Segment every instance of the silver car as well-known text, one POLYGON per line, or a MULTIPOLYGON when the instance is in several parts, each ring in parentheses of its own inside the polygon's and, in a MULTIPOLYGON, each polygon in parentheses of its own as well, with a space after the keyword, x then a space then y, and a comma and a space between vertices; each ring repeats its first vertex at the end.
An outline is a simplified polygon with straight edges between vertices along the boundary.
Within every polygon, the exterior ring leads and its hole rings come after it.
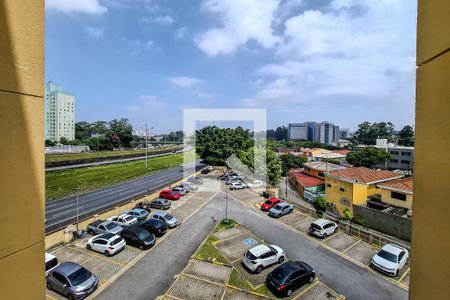
POLYGON ((177 219, 173 216, 170 214, 166 212, 156 212, 153 216, 154 219, 157 219, 162 221, 165 222, 168 227, 173 228, 180 224, 179 223, 177 219))
POLYGON ((80 265, 72 262, 64 262, 51 271, 46 278, 46 285, 49 290, 53 290, 70 299, 83 299, 96 290, 98 286, 98 278, 89 271, 80 265))
POLYGON ((289 213, 292 213, 294 209, 293 205, 291 205, 285 202, 284 202, 277 204, 277 205, 269 210, 269 215, 277 218, 289 213))
POLYGON ((181 195, 179 196, 183 196, 188 192, 183 188, 185 187, 177 186, 173 188, 172 187, 172 191, 175 193, 177 193, 181 195))

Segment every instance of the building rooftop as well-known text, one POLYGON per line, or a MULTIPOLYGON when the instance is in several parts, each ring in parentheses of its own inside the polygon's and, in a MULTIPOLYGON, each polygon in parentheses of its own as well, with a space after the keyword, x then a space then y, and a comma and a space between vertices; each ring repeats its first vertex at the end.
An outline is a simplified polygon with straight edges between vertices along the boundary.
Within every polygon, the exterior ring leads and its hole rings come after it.
POLYGON ((358 183, 362 183, 369 184, 387 181, 404 177, 404 175, 384 170, 375 170, 364 167, 356 167, 352 168, 349 168, 327 172, 326 175, 340 180, 358 183))
POLYGON ((403 192, 410 194, 413 194, 414 189, 413 186, 413 177, 406 177, 408 178, 403 178, 395 180, 385 182, 382 184, 378 185, 379 187, 391 190, 403 192))
POLYGON ((338 159, 345 158, 346 156, 346 154, 337 153, 331 152, 333 153, 323 153, 316 155, 315 154, 315 158, 332 159, 338 159))
POLYGON ((325 162, 308 162, 310 163, 305 163, 304 166, 309 168, 312 169, 323 172, 333 171, 336 170, 347 169, 347 167, 338 165, 336 164, 325 162))
POLYGON ((295 177, 300 184, 304 187, 311 187, 321 185, 325 183, 325 181, 321 179, 308 175, 304 173, 299 170, 295 170, 290 172, 290 176, 295 176, 295 177))
POLYGON ((340 150, 335 150, 331 151, 334 153, 338 153, 344 155, 346 155, 350 153, 351 151, 349 150, 344 149, 340 150))

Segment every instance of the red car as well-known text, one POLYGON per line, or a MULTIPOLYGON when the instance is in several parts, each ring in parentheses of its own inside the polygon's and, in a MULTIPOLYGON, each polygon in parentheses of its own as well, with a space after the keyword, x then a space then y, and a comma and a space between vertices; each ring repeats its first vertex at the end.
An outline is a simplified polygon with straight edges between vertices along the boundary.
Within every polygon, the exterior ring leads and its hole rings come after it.
POLYGON ((281 202, 280 199, 276 198, 271 198, 267 200, 261 205, 261 210, 266 211, 268 211, 276 205, 281 202))
POLYGON ((159 197, 162 198, 172 200, 179 200, 180 198, 180 194, 176 193, 171 190, 163 190, 162 192, 161 190, 159 197))

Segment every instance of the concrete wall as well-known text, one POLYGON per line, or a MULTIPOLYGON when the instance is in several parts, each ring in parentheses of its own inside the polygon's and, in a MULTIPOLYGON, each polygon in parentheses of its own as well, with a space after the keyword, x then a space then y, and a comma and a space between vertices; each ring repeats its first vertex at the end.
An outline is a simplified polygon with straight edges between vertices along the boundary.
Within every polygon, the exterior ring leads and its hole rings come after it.
POLYGON ((370 228, 387 234, 407 241, 411 241, 412 225, 412 220, 406 218, 384 213, 378 210, 362 206, 357 205, 353 205, 353 212, 354 216, 361 215, 367 222, 367 226, 370 228))
POLYGON ((0 5, 0 133, 2 140, 0 151, 0 194, 2 206, 0 212, 0 290, 2 299, 45 299, 44 262, 44 111, 43 88, 44 76, 44 0, 1 0, 0 5))
POLYGON ((441 234, 438 232, 447 232, 450 228, 447 214, 450 210, 450 190, 449 179, 450 161, 449 157, 450 141, 450 76, 450 0, 419 0, 418 13, 417 71, 416 90, 416 129, 414 175, 414 210, 413 221, 410 299, 448 299, 450 292, 450 242, 448 234, 441 234))

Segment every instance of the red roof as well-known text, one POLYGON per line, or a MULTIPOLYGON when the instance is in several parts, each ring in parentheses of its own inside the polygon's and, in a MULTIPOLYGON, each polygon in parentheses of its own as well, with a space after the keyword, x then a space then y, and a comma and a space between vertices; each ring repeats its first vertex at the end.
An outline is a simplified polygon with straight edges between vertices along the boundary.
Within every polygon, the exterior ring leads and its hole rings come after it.
POLYGON ((377 186, 391 190, 404 191, 402 192, 410 193, 412 194, 414 190, 413 185, 413 177, 407 177, 409 178, 405 178, 389 181, 384 183, 377 186))
POLYGON ((325 183, 325 181, 321 179, 308 175, 302 172, 296 171, 291 171, 290 174, 290 176, 295 176, 296 180, 304 187, 311 187, 321 185, 325 183))
POLYGON ((364 183, 368 184, 369 183, 374 183, 386 181, 400 178, 405 176, 403 175, 389 171, 383 170, 375 170, 364 167, 355 167, 351 168, 327 172, 326 174, 332 177, 345 181, 350 181, 364 183))

